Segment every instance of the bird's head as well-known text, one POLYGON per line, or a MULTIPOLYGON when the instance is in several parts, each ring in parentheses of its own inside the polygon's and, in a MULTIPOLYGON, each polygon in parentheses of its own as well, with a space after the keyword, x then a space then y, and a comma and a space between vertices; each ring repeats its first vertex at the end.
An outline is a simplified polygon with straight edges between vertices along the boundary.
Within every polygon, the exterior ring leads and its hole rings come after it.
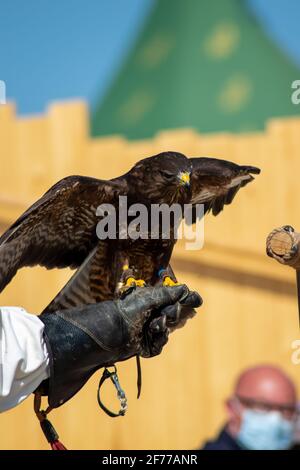
POLYGON ((168 204, 177 203, 184 203, 190 196, 190 178, 192 167, 190 160, 181 153, 173 152, 164 152, 157 155, 139 161, 130 171, 127 175, 132 184, 137 196, 141 201, 155 203, 164 203, 168 204))

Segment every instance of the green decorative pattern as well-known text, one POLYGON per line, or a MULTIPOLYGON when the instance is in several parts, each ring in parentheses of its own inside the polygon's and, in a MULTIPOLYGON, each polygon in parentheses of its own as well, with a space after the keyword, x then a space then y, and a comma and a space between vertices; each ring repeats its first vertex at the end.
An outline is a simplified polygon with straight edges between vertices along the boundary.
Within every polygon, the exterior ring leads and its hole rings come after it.
POLYGON ((267 119, 274 116, 300 115, 300 107, 291 103, 291 83, 300 77, 300 72, 270 40, 248 10, 243 0, 159 0, 137 44, 131 52, 103 102, 97 107, 92 119, 92 135, 122 134, 132 139, 149 138, 160 129, 191 127, 201 132, 258 130, 263 128, 267 119))

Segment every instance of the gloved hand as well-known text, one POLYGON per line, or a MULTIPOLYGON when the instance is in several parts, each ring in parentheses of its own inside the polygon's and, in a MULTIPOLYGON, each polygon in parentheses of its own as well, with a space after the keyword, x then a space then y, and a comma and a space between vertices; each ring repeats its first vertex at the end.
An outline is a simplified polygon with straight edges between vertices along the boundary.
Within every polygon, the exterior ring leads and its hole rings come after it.
POLYGON ((164 345, 167 342, 169 333, 174 331, 179 328, 183 327, 188 319, 193 317, 196 313, 195 308, 202 306, 202 299, 198 293, 194 291, 189 291, 186 285, 178 285, 179 288, 184 289, 183 293, 177 302, 168 305, 159 310, 155 319, 155 310, 152 314, 149 321, 145 323, 144 332, 141 342, 141 348, 140 355, 143 357, 152 357, 160 353, 164 345))
POLYGON ((134 290, 123 299, 103 302, 72 309, 58 311, 53 313, 44 313, 39 317, 45 326, 44 333, 50 357, 50 375, 47 393, 50 407, 54 408, 60 406, 76 394, 96 370, 102 367, 108 367, 119 361, 123 361, 138 354, 147 357, 159 354, 168 339, 168 324, 180 320, 180 313, 179 304, 189 301, 189 307, 197 307, 201 305, 202 301, 201 297, 195 293, 191 301, 191 294, 185 284, 171 287, 160 287, 138 288, 134 290), (174 321, 174 311, 176 311, 176 317, 174 321))

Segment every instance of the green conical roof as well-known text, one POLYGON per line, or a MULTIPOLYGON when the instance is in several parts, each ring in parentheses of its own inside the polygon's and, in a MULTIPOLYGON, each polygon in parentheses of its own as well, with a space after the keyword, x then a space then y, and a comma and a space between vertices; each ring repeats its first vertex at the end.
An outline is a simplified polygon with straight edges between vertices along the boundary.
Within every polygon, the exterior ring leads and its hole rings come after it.
POLYGON ((202 132, 219 131, 240 131, 262 129, 269 117, 300 114, 300 107, 291 103, 291 83, 299 77, 299 71, 292 63, 269 39, 249 11, 244 0, 158 0, 142 34, 104 100, 95 111, 92 121, 92 135, 122 134, 131 139, 150 137, 161 129, 192 127, 202 132))

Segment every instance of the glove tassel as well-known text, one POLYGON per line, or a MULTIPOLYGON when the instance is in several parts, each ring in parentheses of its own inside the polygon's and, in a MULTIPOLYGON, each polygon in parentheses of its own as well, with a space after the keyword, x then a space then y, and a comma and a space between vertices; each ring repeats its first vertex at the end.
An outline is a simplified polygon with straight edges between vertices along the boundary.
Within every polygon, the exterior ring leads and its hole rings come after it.
POLYGON ((51 449, 54 450, 67 450, 67 448, 58 440, 51 443, 51 449))
POLYGON ((46 438, 50 445, 52 450, 67 450, 63 443, 59 441, 59 437, 54 427, 51 422, 47 419, 47 415, 51 410, 50 406, 45 410, 40 410, 41 404, 41 394, 35 392, 34 403, 34 410, 38 419, 40 423, 41 428, 46 438))

